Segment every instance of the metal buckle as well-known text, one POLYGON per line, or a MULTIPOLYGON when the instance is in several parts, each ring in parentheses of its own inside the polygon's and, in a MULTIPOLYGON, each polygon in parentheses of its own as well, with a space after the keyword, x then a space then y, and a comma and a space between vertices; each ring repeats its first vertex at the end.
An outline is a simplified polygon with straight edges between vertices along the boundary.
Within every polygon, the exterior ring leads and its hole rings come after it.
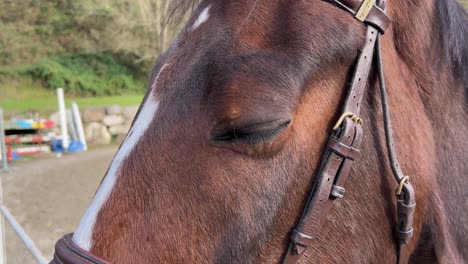
POLYGON ((336 199, 342 199, 344 197, 345 189, 345 188, 340 186, 334 185, 333 184, 332 189, 330 195, 332 197, 336 199))
POLYGON ((290 238, 293 243, 293 250, 295 254, 302 255, 305 251, 313 239, 313 237, 305 234, 301 232, 296 229, 293 229, 290 238))
POLYGON ((346 112, 341 115, 341 116, 338 120, 336 124, 334 125, 333 130, 337 130, 342 124, 345 118, 347 117, 351 118, 352 121, 356 124, 362 125, 363 123, 362 119, 357 116, 354 114, 350 112, 346 112))
POLYGON ((356 14, 355 17, 362 22, 364 22, 370 12, 376 1, 377 0, 364 0, 362 4, 356 14))
POLYGON ((404 176, 406 177, 403 177, 399 183, 399 187, 397 188, 395 192, 397 196, 401 195, 404 184, 409 182, 409 176, 404 176))

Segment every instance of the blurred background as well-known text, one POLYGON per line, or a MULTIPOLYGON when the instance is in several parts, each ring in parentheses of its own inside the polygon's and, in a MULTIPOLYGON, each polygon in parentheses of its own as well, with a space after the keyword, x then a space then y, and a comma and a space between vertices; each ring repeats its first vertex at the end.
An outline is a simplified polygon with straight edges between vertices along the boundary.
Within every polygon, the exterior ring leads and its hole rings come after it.
MULTIPOLYGON (((170 23, 165 27, 165 15, 168 8, 168 0, 139 0, 135 1, 115 0, 82 0, 78 1, 58 0, 25 0, 21 1, 9 0, 0 0, 0 103, 6 112, 17 111, 50 111, 54 106, 47 101, 37 101, 54 96, 56 87, 63 87, 68 98, 109 97, 114 98, 103 100, 102 104, 111 103, 113 99, 122 104, 138 104, 146 88, 146 84, 152 65, 156 59, 170 44, 180 26, 170 23)), ((97 101, 79 100, 82 106, 101 104, 97 101)))
MULTIPOLYGON (((168 0, 39 0, 0 0, 0 106, 4 117, 0 124, 5 150, 0 152, 0 174, 3 184, 3 196, 2 207, 7 209, 18 225, 33 242, 43 261, 52 259, 55 241, 65 234, 73 232, 96 190, 120 143, 126 135, 145 92, 152 67, 159 55, 166 50, 181 27, 186 17, 182 16, 182 22, 167 21, 165 17, 170 8, 168 0), (63 88, 67 144, 64 149, 63 130, 57 93, 59 87, 63 88), (87 146, 83 146, 79 133, 79 122, 87 146), (78 106, 79 118, 72 110, 72 101, 78 106), (4 160, 8 160, 7 169, 2 168, 4 160)), ((33 257, 16 232, 22 231, 5 222, 6 259, 8 264, 21 264, 38 263, 40 256, 33 257)), ((0 244, 0 264, 3 250, 0 244)))
MULTIPOLYGON (((161 53, 165 51, 183 25, 184 15, 180 23, 166 21, 166 15, 170 9, 169 0, 0 0, 0 108, 3 112, 4 120, 0 120, 0 143, 4 147, 1 152, 0 174, 3 185, 3 199, 0 203, 2 210, 6 208, 46 260, 51 260, 55 242, 65 234, 73 231, 81 218, 117 150, 119 144, 125 137, 144 94, 153 64, 161 53), (59 87, 63 88, 64 102, 60 109, 60 95, 56 95, 59 87), (71 103, 75 102, 76 112, 71 103), (69 141, 65 145, 64 138, 69 141)), ((7 264, 26 264, 41 261, 40 257, 33 257, 13 228, 6 222, 5 233, 7 264)), ((464 6, 468 8, 468 0, 459 0, 464 6)), ((0 231, 0 264, 1 260, 1 235, 0 231)))

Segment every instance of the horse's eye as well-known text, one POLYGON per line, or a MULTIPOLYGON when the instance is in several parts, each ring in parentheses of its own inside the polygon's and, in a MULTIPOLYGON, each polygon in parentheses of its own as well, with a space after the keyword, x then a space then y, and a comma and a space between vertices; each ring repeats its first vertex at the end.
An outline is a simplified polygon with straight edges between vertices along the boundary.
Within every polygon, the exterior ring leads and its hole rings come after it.
POLYGON ((278 121, 274 121, 263 123, 252 124, 244 126, 224 126, 220 128, 215 128, 212 134, 212 140, 219 142, 230 142, 241 143, 256 144, 265 142, 273 138, 277 135, 291 123, 291 120, 282 121, 276 120, 278 121))

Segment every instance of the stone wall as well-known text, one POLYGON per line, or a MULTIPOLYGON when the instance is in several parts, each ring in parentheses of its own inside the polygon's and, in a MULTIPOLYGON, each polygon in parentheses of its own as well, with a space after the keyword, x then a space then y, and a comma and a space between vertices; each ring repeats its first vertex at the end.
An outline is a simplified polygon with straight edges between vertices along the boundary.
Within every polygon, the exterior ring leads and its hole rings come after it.
MULTIPOLYGON (((103 145, 110 144, 113 142, 120 142, 124 139, 130 128, 130 126, 135 116, 139 106, 132 106, 124 107, 116 105, 106 107, 89 107, 84 109, 80 109, 86 139, 88 145, 103 145)), ((54 113, 50 117, 51 120, 59 124, 58 113, 54 113)))

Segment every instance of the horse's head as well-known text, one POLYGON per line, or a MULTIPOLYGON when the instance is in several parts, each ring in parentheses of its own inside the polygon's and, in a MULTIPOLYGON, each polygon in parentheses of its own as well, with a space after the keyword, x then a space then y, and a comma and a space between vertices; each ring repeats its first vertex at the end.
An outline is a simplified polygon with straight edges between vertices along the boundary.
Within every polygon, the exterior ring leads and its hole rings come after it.
POLYGON ((81 247, 113 263, 236 263, 277 262, 286 248, 290 229, 298 219, 308 190, 319 166, 320 158, 328 133, 337 117, 356 57, 365 40, 365 27, 346 12, 327 1, 315 0, 260 1, 256 0, 230 1, 203 1, 168 51, 157 62, 143 103, 130 131, 115 157, 100 187, 74 235, 74 241, 81 247))

